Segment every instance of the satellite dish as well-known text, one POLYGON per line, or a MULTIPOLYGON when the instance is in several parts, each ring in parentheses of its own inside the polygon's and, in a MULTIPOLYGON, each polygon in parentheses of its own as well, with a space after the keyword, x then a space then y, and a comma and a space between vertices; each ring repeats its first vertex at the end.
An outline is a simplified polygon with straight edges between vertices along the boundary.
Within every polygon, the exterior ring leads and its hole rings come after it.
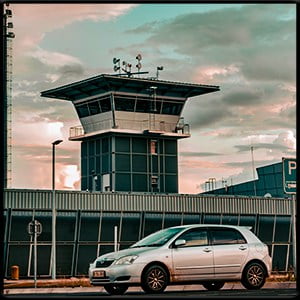
POLYGON ((137 60, 141 60, 142 58, 141 54, 138 54, 136 57, 137 60))
POLYGON ((139 69, 141 69, 142 66, 141 63, 139 63, 135 66, 139 69))
POLYGON ((267 193, 263 196, 266 198, 271 198, 273 196, 269 193, 267 193))

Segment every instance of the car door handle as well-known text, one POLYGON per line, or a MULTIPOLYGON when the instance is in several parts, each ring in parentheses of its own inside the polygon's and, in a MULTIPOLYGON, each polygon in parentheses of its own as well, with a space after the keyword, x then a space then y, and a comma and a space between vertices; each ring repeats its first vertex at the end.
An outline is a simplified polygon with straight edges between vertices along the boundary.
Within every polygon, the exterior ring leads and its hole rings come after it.
POLYGON ((240 246, 239 249, 242 250, 246 250, 248 248, 244 246, 240 246))
POLYGON ((203 249, 204 252, 211 252, 212 250, 208 248, 203 249))

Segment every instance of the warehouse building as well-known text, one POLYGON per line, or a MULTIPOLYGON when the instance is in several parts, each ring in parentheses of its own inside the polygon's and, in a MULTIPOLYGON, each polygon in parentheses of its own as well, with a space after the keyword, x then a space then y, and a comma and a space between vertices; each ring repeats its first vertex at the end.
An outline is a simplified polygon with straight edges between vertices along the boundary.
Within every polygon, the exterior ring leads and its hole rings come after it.
POLYGON ((222 188, 206 191, 205 194, 226 195, 242 195, 251 196, 255 195, 263 197, 289 197, 284 191, 283 182, 283 165, 282 161, 280 162, 256 168, 258 179, 249 181, 243 183, 232 185, 227 185, 222 188))

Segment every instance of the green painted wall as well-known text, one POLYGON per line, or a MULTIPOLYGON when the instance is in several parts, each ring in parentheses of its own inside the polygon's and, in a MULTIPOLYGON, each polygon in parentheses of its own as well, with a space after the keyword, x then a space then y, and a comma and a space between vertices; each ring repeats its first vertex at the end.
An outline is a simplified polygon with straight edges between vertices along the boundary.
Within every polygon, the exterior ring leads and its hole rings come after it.
POLYGON ((93 185, 96 191, 102 191, 102 176, 105 174, 110 174, 111 190, 117 191, 140 192, 178 193, 178 166, 177 143, 177 139, 145 136, 115 135, 102 135, 94 138, 84 140, 81 145, 81 189, 93 191, 93 185), (96 184, 92 181, 95 174, 97 177, 96 184), (151 148, 153 141, 156 145, 151 148))

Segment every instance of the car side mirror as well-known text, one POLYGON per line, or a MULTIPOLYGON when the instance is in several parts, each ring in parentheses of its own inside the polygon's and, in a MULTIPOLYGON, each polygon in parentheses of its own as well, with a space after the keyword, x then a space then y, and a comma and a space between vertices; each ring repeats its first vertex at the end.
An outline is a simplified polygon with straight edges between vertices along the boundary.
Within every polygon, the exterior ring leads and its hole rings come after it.
POLYGON ((186 244, 186 240, 182 239, 177 239, 179 240, 176 240, 174 245, 175 247, 179 247, 185 245, 186 244))

